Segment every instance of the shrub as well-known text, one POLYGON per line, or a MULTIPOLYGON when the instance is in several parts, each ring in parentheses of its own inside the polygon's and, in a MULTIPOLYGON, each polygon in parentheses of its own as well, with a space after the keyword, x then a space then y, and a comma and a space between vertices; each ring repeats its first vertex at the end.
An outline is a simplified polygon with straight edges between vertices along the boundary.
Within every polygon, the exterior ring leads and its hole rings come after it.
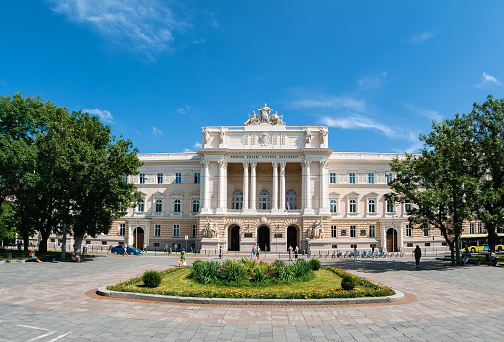
POLYGON ((274 272, 274 276, 278 281, 285 282, 291 282, 294 278, 294 266, 292 265, 287 265, 285 266, 280 266, 276 267, 274 272))
POLYGON ((313 271, 311 265, 303 259, 299 259, 296 263, 292 265, 294 273, 294 277, 298 278, 307 276, 313 273, 313 271))
POLYGON ((272 263, 273 268, 274 267, 284 267, 285 265, 284 261, 278 259, 276 260, 272 263))
POLYGON ((259 268, 256 273, 252 276, 252 281, 255 283, 260 284, 264 283, 267 278, 268 278, 264 272, 263 272, 261 268, 259 268))
POLYGON ((219 267, 219 263, 216 261, 211 261, 205 262, 198 260, 193 263, 189 277, 203 284, 215 283, 218 279, 219 267))
POLYGON ((343 277, 341 284, 341 286, 344 290, 349 291, 353 290, 355 287, 355 282, 353 278, 351 277, 343 277))
POLYGON ((142 277, 143 282, 146 287, 153 288, 157 287, 161 284, 162 277, 161 273, 153 270, 148 270, 150 271, 145 271, 142 277))
POLYGON ((310 265, 312 269, 312 270, 316 271, 320 269, 321 268, 321 264, 320 260, 314 258, 310 260, 310 265))
POLYGON ((221 267, 219 276, 221 280, 222 280, 228 284, 234 284, 239 285, 243 283, 246 279, 246 273, 245 268, 242 263, 231 259, 227 259, 225 263, 221 267))

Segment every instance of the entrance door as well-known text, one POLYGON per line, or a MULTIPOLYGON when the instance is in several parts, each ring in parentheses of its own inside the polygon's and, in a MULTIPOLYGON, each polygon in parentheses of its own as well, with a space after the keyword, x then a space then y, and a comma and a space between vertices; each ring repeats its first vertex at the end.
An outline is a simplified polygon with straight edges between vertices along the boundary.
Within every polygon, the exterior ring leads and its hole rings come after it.
POLYGON ((239 226, 235 226, 231 228, 230 227, 228 246, 229 246, 228 250, 231 251, 240 251, 240 228, 239 226))
POLYGON ((387 249, 388 252, 397 252, 398 239, 396 230, 392 228, 389 228, 387 231, 386 235, 387 249))
POLYGON ((139 227, 136 227, 133 233, 133 245, 134 247, 142 249, 143 248, 144 240, 144 232, 143 228, 139 227))
POLYGON ((298 244, 297 228, 293 226, 289 226, 287 229, 287 243, 286 250, 288 250, 288 247, 291 245, 294 250, 298 244))
POLYGON ((263 251, 269 251, 270 245, 270 231, 268 227, 266 226, 261 226, 258 231, 258 240, 257 242, 262 252, 263 251))

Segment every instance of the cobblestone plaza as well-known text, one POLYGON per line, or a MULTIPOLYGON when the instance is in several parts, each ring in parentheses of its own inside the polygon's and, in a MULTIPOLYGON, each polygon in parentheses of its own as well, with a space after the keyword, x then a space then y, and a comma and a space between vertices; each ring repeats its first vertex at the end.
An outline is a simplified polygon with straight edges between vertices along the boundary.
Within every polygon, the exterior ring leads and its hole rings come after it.
POLYGON ((352 272, 404 292, 406 299, 392 305, 371 305, 308 307, 220 306, 167 304, 99 298, 92 292, 99 286, 123 280, 140 274, 146 269, 162 269, 176 264, 177 257, 146 255, 139 257, 122 257, 98 255, 87 262, 77 264, 62 262, 0 264, 0 341, 139 341, 417 341, 504 341, 502 318, 504 300, 499 296, 500 286, 504 281, 504 274, 501 268, 478 266, 451 267, 444 261, 428 259, 422 261, 422 268, 417 272, 412 259, 383 259, 351 261, 328 259, 323 262, 352 272))

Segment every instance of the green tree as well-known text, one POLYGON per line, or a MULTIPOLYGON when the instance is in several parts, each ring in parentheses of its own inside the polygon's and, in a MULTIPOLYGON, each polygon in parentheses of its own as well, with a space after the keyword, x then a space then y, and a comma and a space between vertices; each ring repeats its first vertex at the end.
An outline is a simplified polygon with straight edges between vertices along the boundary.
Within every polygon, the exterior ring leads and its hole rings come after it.
POLYGON ((478 187, 477 179, 473 175, 477 173, 479 166, 472 156, 474 149, 474 141, 470 139, 472 126, 470 121, 457 115, 455 119, 444 121, 440 123, 433 122, 433 131, 426 135, 421 135, 420 140, 425 143, 420 155, 406 154, 405 159, 395 159, 391 165, 392 170, 397 172, 397 176, 390 184, 393 191, 389 198, 399 201, 409 200, 414 204, 409 215, 409 220, 412 225, 417 225, 427 224, 439 228, 447 243, 450 248, 452 265, 459 261, 458 244, 456 244, 463 230, 463 222, 471 217, 474 202, 478 187), (453 252, 457 245, 457 254, 453 252))
POLYGON ((472 138, 474 139, 476 148, 473 156, 479 164, 480 169, 477 175, 480 182, 480 190, 475 207, 475 216, 484 223, 487 230, 490 249, 495 250, 495 246, 497 238, 498 228, 504 227, 504 109, 504 99, 496 100, 489 94, 486 102, 480 104, 474 103, 472 112, 466 116, 466 120, 470 120, 473 124, 472 138))

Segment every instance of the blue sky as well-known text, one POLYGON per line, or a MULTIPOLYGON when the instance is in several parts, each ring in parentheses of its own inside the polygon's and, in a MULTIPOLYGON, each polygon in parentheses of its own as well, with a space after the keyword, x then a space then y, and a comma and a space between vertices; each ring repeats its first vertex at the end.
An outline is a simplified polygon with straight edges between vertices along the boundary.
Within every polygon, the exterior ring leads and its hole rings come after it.
POLYGON ((483 102, 489 94, 503 98, 504 53, 502 17, 504 1, 344 1, 330 0, 248 1, 186 0, 182 1, 130 0, 48 0, 44 1, 3 1, 0 13, 0 95, 38 95, 70 110, 87 110, 112 127, 113 133, 131 139, 140 152, 182 152, 199 148, 202 126, 243 125, 250 113, 266 104, 283 117, 287 125, 329 125, 329 146, 336 151, 363 152, 416 152, 420 146, 418 135, 430 131, 432 120, 451 118, 457 113, 470 112, 473 102, 483 102))

